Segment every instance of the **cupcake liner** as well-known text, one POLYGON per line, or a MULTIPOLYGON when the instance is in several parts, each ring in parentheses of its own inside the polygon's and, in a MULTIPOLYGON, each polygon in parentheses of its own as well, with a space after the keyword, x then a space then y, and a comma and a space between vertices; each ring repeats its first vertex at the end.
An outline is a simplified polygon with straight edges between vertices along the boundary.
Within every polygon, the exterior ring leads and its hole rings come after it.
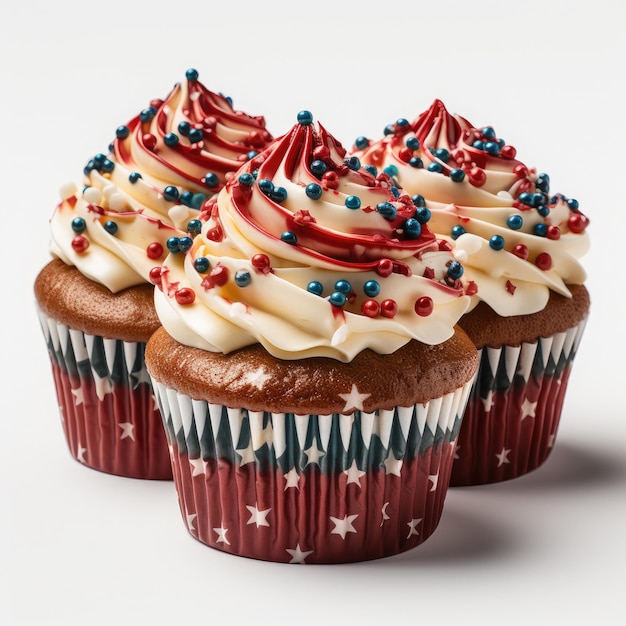
POLYGON ((437 528, 448 487, 456 437, 472 381, 450 394, 426 404, 367 413, 358 410, 349 415, 314 415, 280 414, 228 408, 194 400, 154 381, 155 393, 166 426, 174 477, 182 518, 192 536, 211 547, 240 556, 285 563, 340 563, 380 558, 411 549, 426 540, 437 528))
POLYGON ((487 347, 479 350, 480 364, 463 419, 463 424, 459 435, 451 477, 450 486, 465 486, 492 483, 516 478, 537 468, 547 459, 554 445, 571 368, 586 324, 586 319, 566 331, 517 346, 487 347))
POLYGON ((87 466, 107 473, 134 478, 155 479, 172 479, 168 448, 160 414, 154 400, 149 377, 144 364, 145 342, 128 342, 89 335, 62 324, 40 311, 40 321, 49 352, 61 419, 69 449, 74 458, 87 466))

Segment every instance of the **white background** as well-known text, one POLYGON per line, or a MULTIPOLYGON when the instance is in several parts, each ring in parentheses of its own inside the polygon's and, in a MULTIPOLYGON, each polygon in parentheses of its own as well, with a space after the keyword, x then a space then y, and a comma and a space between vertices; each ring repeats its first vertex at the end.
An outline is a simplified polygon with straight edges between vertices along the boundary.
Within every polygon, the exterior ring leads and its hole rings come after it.
POLYGON ((2 432, 0 439, 0 619, 1 625, 201 624, 419 624, 428 619, 441 624, 625 624, 626 499, 625 309, 624 82, 626 5, 618 0, 573 1, 351 2, 316 0, 275 10, 270 2, 61 1, 5 3, 0 11, 1 99, 0 158, 2 246, 2 432), (289 130, 299 109, 307 108, 348 148, 359 134, 379 137, 384 126, 400 117, 412 119, 437 97, 478 126, 492 124, 525 162, 551 174, 552 189, 577 198, 591 221, 592 250, 584 259, 593 302, 591 318, 574 367, 556 446, 546 465, 529 475, 506 484, 450 490, 440 526, 427 542, 411 552, 375 562, 341 566, 290 567, 229 556, 199 544, 187 532, 179 514, 173 483, 122 479, 86 469, 71 458, 62 435, 47 354, 34 311, 32 282, 47 259, 48 222, 63 182, 79 180, 85 160, 106 148, 118 125, 129 120, 154 97, 164 97, 192 66, 208 88, 231 96, 237 109, 263 115, 275 136, 289 130))

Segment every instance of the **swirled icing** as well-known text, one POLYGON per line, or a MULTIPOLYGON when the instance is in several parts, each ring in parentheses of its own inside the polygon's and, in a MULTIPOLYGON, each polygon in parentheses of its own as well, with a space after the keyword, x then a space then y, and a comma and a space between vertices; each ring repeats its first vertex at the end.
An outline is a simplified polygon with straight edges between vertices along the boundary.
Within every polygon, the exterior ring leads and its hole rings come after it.
POLYGON ((126 124, 119 127, 107 154, 99 153, 89 160, 85 168, 83 185, 66 184, 61 191, 61 200, 51 219, 51 252, 68 264, 76 266, 84 275, 116 292, 127 287, 149 282, 150 271, 167 255, 167 239, 183 235, 186 224, 225 183, 228 177, 248 159, 272 140, 262 117, 253 117, 234 109, 229 99, 208 90, 199 82, 196 70, 188 70, 185 82, 177 83, 166 98, 154 100, 126 124))
POLYGON ((322 356, 348 361, 367 347, 385 355, 414 339, 430 344, 442 343, 453 334, 453 327, 469 304, 458 279, 463 267, 452 258, 447 245, 436 240, 426 223, 418 223, 415 204, 383 173, 376 177, 347 156, 341 144, 305 111, 299 115, 299 123, 266 150, 246 163, 199 215, 201 227, 188 252, 170 254, 163 264, 154 298, 163 327, 180 343, 223 354, 258 341, 277 358, 291 359, 322 356))
POLYGON ((476 128, 462 116, 450 114, 440 100, 436 101, 412 122, 402 119, 388 126, 383 137, 376 141, 358 138, 353 153, 363 161, 390 173, 409 194, 421 195, 432 216, 429 226, 436 234, 450 242, 456 257, 463 262, 466 271, 463 278, 475 303, 481 298, 499 314, 505 316, 534 313, 545 308, 551 290, 569 297, 568 284, 583 284, 586 275, 579 261, 588 249, 587 218, 579 209, 577 201, 562 194, 549 195, 549 176, 525 165, 517 159, 516 149, 497 137, 493 127, 476 128))

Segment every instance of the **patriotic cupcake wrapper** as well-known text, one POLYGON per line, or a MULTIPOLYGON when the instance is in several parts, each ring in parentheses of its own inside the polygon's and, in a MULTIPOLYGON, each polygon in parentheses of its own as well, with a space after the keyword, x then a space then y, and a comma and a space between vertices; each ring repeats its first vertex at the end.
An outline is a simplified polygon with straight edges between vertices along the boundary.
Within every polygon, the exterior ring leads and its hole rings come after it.
POLYGON ((438 526, 447 492, 456 438, 472 381, 454 392, 425 404, 368 413, 358 410, 349 415, 313 415, 281 414, 234 409, 194 400, 154 381, 155 393, 165 423, 178 498, 184 524, 196 539, 214 548, 240 556, 285 563, 334 563, 360 561, 384 557, 411 549, 425 541, 438 526))
POLYGON ((480 365, 463 419, 452 471, 451 486, 464 486, 492 483, 516 478, 537 468, 547 459, 554 445, 571 368, 586 324, 586 319, 576 326, 552 336, 518 346, 487 347, 480 350, 480 365))
POLYGON ((90 335, 68 327, 39 311, 40 321, 49 352, 61 419, 69 449, 74 458, 87 466, 107 473, 134 478, 155 479, 172 479, 168 448, 160 414, 154 400, 151 383, 144 363, 145 342, 127 342, 90 335))

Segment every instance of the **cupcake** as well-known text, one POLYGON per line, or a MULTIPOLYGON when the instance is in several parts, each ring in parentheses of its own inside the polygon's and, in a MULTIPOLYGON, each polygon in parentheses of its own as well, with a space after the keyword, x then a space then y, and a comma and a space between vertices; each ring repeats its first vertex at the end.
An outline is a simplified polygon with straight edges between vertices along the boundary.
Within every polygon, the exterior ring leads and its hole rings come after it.
POLYGON ((479 359, 471 340, 455 324, 470 303, 459 282, 464 268, 432 234, 420 209, 383 173, 376 177, 363 168, 307 111, 300 111, 297 124, 262 153, 248 161, 198 216, 203 226, 188 251, 169 254, 161 269, 154 300, 162 327, 148 341, 145 357, 166 429, 182 519, 190 534, 206 545, 236 555, 277 562, 328 563, 359 561, 389 556, 417 546, 433 534, 442 513, 460 421, 479 359))
POLYGON ((35 297, 49 353, 63 427, 71 454, 81 463, 103 472, 136 478, 172 479, 171 468, 165 435, 144 362, 145 343, 160 325, 154 306, 152 271, 159 266, 171 246, 191 245, 190 231, 198 226, 197 216, 207 200, 223 187, 229 175, 272 139, 261 117, 252 117, 234 110, 229 100, 206 89, 198 80, 198 72, 189 69, 184 83, 176 84, 165 100, 154 100, 133 119, 117 129, 108 154, 97 154, 85 165, 82 185, 68 184, 61 190, 61 201, 51 217, 51 260, 35 279, 35 297))
POLYGON ((470 307, 458 323, 474 341, 482 359, 463 421, 451 478, 451 486, 490 483, 518 477, 542 465, 554 445, 571 368, 588 315, 591 300, 584 284, 586 276, 579 260, 588 249, 587 218, 580 210, 578 201, 559 193, 551 194, 549 176, 518 161, 515 148, 498 136, 492 126, 477 128, 460 116, 450 114, 438 99, 412 123, 403 118, 385 128, 384 138, 374 141, 358 137, 354 152, 363 162, 387 172, 431 214, 430 229, 451 244, 455 257, 463 262, 465 293, 473 299, 470 307))

